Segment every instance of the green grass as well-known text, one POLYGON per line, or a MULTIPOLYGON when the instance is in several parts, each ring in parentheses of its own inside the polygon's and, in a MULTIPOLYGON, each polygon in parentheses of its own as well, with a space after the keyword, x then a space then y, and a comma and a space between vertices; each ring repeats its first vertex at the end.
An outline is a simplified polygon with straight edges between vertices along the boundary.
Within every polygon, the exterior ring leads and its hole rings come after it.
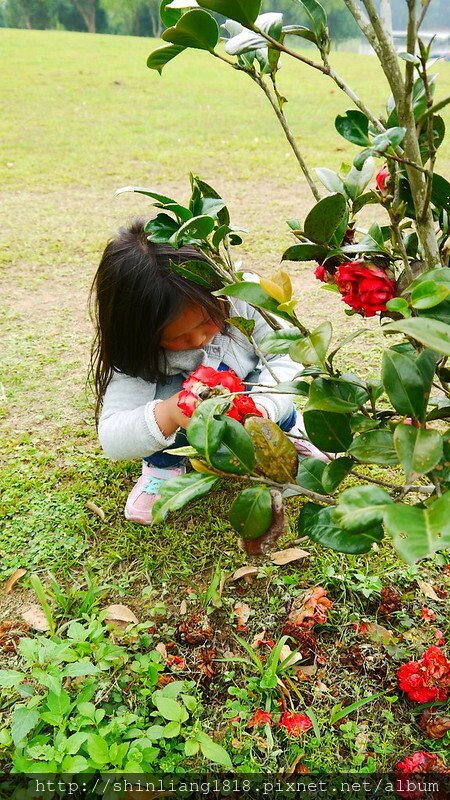
MULTIPOLYGON (((272 113, 249 80, 202 53, 186 53, 167 67, 161 78, 144 65, 153 43, 146 39, 0 29, 3 58, 0 204, 3 210, 0 258, 0 289, 2 320, 2 368, 0 395, 2 434, 2 525, 0 531, 0 579, 22 566, 43 576, 51 569, 64 588, 86 570, 111 586, 111 601, 131 604, 144 620, 149 612, 148 586, 169 603, 168 620, 158 635, 169 640, 180 620, 178 609, 188 587, 205 587, 218 560, 228 573, 246 561, 223 514, 232 494, 228 488, 171 516, 167 524, 145 529, 126 522, 121 514, 125 499, 139 471, 139 463, 108 462, 99 451, 93 421, 92 400, 85 388, 91 329, 88 313, 88 291, 103 245, 119 224, 137 214, 152 215, 151 205, 138 195, 112 196, 116 188, 129 184, 146 185, 186 200, 191 169, 217 188, 229 204, 234 222, 250 229, 242 250, 245 266, 266 273, 278 265, 281 251, 291 243, 285 220, 305 213, 312 200, 272 113), (89 499, 104 509, 104 522, 85 507, 89 499)), ((339 667, 340 640, 354 644, 353 621, 377 618, 378 595, 365 598, 355 573, 380 576, 384 585, 400 585, 411 624, 400 618, 389 623, 405 637, 410 656, 434 640, 431 629, 419 621, 419 610, 424 601, 415 582, 417 575, 442 588, 447 580, 439 562, 422 564, 416 575, 398 562, 388 544, 369 557, 348 558, 307 545, 313 555, 302 567, 264 568, 257 582, 241 589, 227 583, 216 626, 224 627, 218 654, 234 646, 231 608, 237 599, 245 599, 253 609, 248 637, 265 628, 278 638, 287 604, 298 591, 321 582, 336 602, 330 626, 320 635, 330 656, 319 677, 330 693, 308 684, 304 695, 325 725, 331 706, 376 691, 376 679, 339 667)), ((334 131, 334 117, 351 105, 331 82, 299 65, 284 63, 279 85, 290 101, 285 109, 309 165, 336 168, 357 152, 334 131)), ((370 728, 370 747, 379 769, 390 768, 396 755, 424 744, 405 702, 393 707, 395 720, 386 727, 385 701, 364 707, 362 733, 328 726, 318 756, 316 743, 305 743, 306 762, 328 768, 352 765, 355 738, 370 728)), ((292 267, 303 317, 309 321, 334 320, 337 336, 366 324, 368 334, 347 347, 347 366, 375 375, 381 352, 376 322, 346 319, 335 296, 321 291, 309 265, 292 267)), ((332 61, 377 112, 388 92, 373 58, 338 52, 332 61)), ((239 669, 233 678, 223 678, 209 692, 211 730, 223 723, 228 681, 257 701, 239 669)), ((241 725, 234 746, 237 763, 274 767, 241 725)), ((25 576, 24 587, 0 599, 0 621, 14 616, 23 601, 32 599, 25 576)), ((367 654, 388 661, 387 691, 395 691, 395 659, 378 647, 368 645, 367 654)), ((449 93, 450 64, 441 64, 438 98, 449 93)), ((450 143, 440 152, 439 172, 450 173, 450 143)), ((298 755, 299 744, 286 749, 279 763, 287 764, 298 755)), ((445 630, 446 622, 438 604, 427 600, 442 615, 437 624, 445 630)), ((294 528, 282 543, 290 545, 297 536, 294 528)), ((289 505, 293 524, 298 501, 289 505)))

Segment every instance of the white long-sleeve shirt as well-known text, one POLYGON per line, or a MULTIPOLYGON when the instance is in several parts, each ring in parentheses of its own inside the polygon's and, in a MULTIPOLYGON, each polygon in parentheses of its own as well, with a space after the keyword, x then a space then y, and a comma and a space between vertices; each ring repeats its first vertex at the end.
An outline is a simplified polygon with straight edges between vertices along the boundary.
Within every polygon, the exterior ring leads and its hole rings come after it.
MULTIPOLYGON (((156 424, 153 412, 156 400, 165 399, 180 391, 183 380, 201 364, 217 369, 222 362, 242 379, 268 385, 275 385, 274 378, 262 362, 249 341, 240 331, 232 327, 229 334, 217 334, 208 346, 200 349, 177 351, 165 351, 167 383, 153 383, 118 372, 114 373, 105 393, 98 431, 100 443, 106 455, 112 459, 129 459, 146 457, 169 446, 174 440, 175 434, 166 438, 156 424)), ((287 415, 292 407, 292 395, 274 394, 257 394, 254 401, 265 409, 270 419, 277 422, 287 415)), ((257 344, 272 330, 257 310, 243 301, 233 300, 233 315, 256 321, 252 336, 257 344)), ((279 382, 292 380, 303 368, 287 355, 266 355, 266 359, 279 382)))

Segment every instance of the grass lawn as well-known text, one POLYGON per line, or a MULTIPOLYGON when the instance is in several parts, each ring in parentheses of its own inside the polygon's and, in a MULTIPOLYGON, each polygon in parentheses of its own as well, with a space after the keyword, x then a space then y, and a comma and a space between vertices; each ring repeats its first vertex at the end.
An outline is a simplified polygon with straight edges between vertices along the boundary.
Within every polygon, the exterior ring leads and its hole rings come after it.
MULTIPOLYGON (((450 577, 445 556, 409 568, 399 561, 387 543, 368 557, 346 557, 303 542, 310 556, 281 568, 264 558, 251 582, 225 582, 220 600, 213 592, 214 605, 204 596, 217 564, 227 577, 246 562, 223 512, 233 494, 230 487, 171 516, 166 524, 147 529, 125 522, 121 509, 139 470, 139 463, 108 462, 99 450, 93 421, 92 398, 85 386, 91 333, 88 311, 88 290, 104 245, 117 226, 136 215, 152 216, 152 207, 139 195, 112 196, 116 188, 133 183, 187 199, 189 170, 213 185, 228 202, 234 223, 250 229, 241 251, 245 267, 267 274, 279 264, 280 254, 291 242, 285 219, 304 216, 312 200, 270 108, 248 79, 201 52, 187 52, 166 67, 162 77, 146 69, 146 56, 155 43, 139 38, 0 29, 3 58, 0 203, 3 210, 0 259, 2 354, 0 397, 2 472, 1 477, 0 580, 22 567, 29 571, 10 593, 0 593, 0 662, 21 670, 14 630, 24 604, 36 601, 29 575, 38 574, 46 587, 55 626, 95 614, 109 603, 122 603, 133 609, 142 625, 137 634, 113 634, 124 652, 111 657, 132 685, 128 708, 136 708, 146 695, 138 679, 134 688, 123 653, 139 658, 160 643, 184 662, 170 666, 160 646, 161 674, 193 681, 202 727, 225 746, 237 771, 271 772, 301 766, 312 771, 388 771, 401 756, 420 749, 449 755, 450 739, 428 740, 417 724, 417 708, 397 695, 395 672, 401 662, 418 656, 436 640, 435 627, 450 634, 446 611, 450 577), (262 684, 248 663, 213 661, 209 675, 205 661, 246 655, 236 638, 235 602, 245 602, 252 612, 240 635, 249 643, 264 630, 266 639, 278 640, 292 600, 316 585, 324 586, 333 602, 326 624, 316 627, 314 641, 300 644, 305 672, 289 672, 284 710, 314 710, 315 729, 297 739, 246 725, 256 708, 275 709, 276 688, 262 684), (212 632, 201 644, 190 644, 179 623, 197 626, 207 610, 212 632), (381 691, 382 695, 335 720, 341 708, 381 691), (399 592, 395 609, 379 603, 383 589, 399 592), (85 505, 89 500, 104 509, 104 521, 85 505), (435 623, 421 618, 424 604, 436 615, 435 623), (61 593, 48 580, 52 571, 61 593)), ((284 64, 279 85, 290 101, 285 109, 308 164, 336 168, 357 152, 334 131, 334 117, 351 105, 332 82, 300 65, 284 64)), ((364 324, 368 333, 347 347, 347 366, 374 375, 379 364, 380 340, 376 322, 347 319, 334 295, 321 291, 310 266, 291 265, 303 317, 310 322, 333 319, 337 338, 364 324)), ((388 91, 373 58, 338 52, 333 64, 377 112, 388 91)), ((168 737, 155 764, 168 772, 197 768, 196 754, 186 757, 168 737)), ((439 99, 450 92, 450 64, 440 64, 439 99)), ((447 177, 450 171, 450 143, 441 150, 437 170, 447 177)), ((107 671, 101 689, 112 709, 125 700, 110 694, 107 671)), ((10 701, 0 706, 0 724, 10 718, 10 701)), ((297 537, 294 525, 279 547, 291 545, 297 537)), ((289 513, 294 523, 299 500, 290 502, 289 513)), ((0 747, 9 753, 9 741, 0 737, 0 747)))

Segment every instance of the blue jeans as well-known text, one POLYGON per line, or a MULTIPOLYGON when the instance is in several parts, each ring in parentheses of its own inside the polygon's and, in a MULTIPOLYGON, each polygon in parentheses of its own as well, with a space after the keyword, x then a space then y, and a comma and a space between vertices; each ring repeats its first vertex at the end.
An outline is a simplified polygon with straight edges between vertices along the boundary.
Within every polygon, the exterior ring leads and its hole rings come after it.
MULTIPOLYGON (((161 468, 175 467, 185 464, 186 458, 182 456, 171 455, 164 451, 159 451, 143 459, 149 466, 153 466, 161 468)), ((292 404, 290 411, 278 423, 279 427, 285 432, 290 431, 294 426, 296 422, 297 413, 295 408, 292 404)), ((180 430, 176 435, 175 441, 168 449, 173 449, 185 446, 189 444, 184 430, 180 430)))

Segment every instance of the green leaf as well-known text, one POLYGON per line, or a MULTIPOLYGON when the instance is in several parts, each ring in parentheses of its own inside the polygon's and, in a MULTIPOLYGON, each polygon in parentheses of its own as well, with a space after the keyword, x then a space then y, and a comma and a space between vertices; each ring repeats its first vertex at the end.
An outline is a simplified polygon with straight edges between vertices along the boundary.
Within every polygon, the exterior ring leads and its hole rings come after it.
POLYGON ((229 521, 233 528, 245 539, 253 539, 258 538, 266 533, 270 526, 272 521, 272 502, 269 489, 263 485, 243 490, 235 499, 229 511, 229 521))
POLYGON ((438 464, 443 455, 443 442, 442 437, 438 431, 416 427, 411 425, 397 424, 394 434, 394 444, 401 463, 405 472, 406 478, 409 482, 412 476, 429 473, 438 464))
POLYGON ((161 76, 163 67, 186 49, 185 47, 177 45, 171 45, 158 48, 151 52, 147 60, 147 68, 157 70, 161 76))
POLYGON ((174 219, 167 214, 161 213, 154 219, 147 222, 144 229, 149 235, 148 237, 151 242, 162 244, 168 243, 174 234, 178 231, 179 225, 174 219))
POLYGON ((297 341, 302 338, 298 328, 283 328, 285 329, 270 331, 259 343, 260 350, 265 353, 276 354, 287 353, 293 342, 297 341))
POLYGON ((192 282, 210 289, 215 288, 220 284, 220 279, 212 266, 203 260, 196 260, 194 259, 180 264, 176 264, 171 261, 170 266, 173 271, 192 282))
POLYGON ((327 254, 327 250, 325 248, 315 244, 306 243, 302 243, 290 247, 285 251, 282 257, 282 261, 314 261, 321 262, 327 254))
POLYGON ((66 666, 63 671, 63 675, 67 677, 73 677, 93 675, 100 672, 100 668, 92 663, 87 661, 79 661, 73 663, 66 666))
POLYGON ((356 437, 348 448, 348 453, 362 463, 367 463, 378 464, 386 466, 393 466, 398 464, 399 460, 393 444, 393 436, 391 432, 386 430, 374 430, 365 432, 356 437))
POLYGON ((17 746, 27 737, 31 730, 35 728, 39 721, 40 717, 39 711, 36 709, 30 709, 24 706, 17 706, 12 714, 11 723, 11 733, 14 744, 17 746))
POLYGON ((305 236, 313 242, 323 245, 327 245, 347 211, 347 206, 345 198, 339 192, 328 196, 319 201, 311 210, 305 219, 304 228, 305 236))
POLYGON ((209 463, 212 454, 218 449, 223 438, 226 428, 225 418, 220 415, 229 407, 231 398, 229 396, 222 399, 215 397, 203 401, 196 409, 186 430, 186 434, 190 445, 194 447, 209 463))
POLYGON ((153 725, 146 730, 146 734, 147 738, 153 741, 163 738, 164 734, 164 727, 160 725, 153 725))
POLYGON ((354 214, 358 213, 363 207, 369 204, 376 204, 380 202, 380 199, 376 193, 371 190, 367 192, 360 195, 354 200, 352 208, 354 214))
POLYGON ((73 734, 68 737, 64 744, 64 748, 67 753, 71 755, 74 755, 78 753, 81 747, 89 737, 89 733, 78 732, 73 734))
POLYGON ((156 707, 163 718, 170 721, 185 722, 188 718, 188 714, 183 705, 174 699, 160 695, 157 692, 154 696, 154 700, 156 707))
POLYGON ((179 721, 174 720, 168 723, 164 726, 164 738, 173 738, 179 735, 181 730, 181 726, 179 721))
POLYGON ((307 336, 291 345, 289 352, 290 357, 294 360, 305 365, 313 365, 324 366, 325 359, 332 337, 332 325, 327 321, 322 323, 307 336))
POLYGON ((322 378, 318 378, 311 383, 308 402, 307 409, 316 409, 341 413, 349 412, 358 410, 368 400, 369 396, 363 386, 344 380, 334 380, 322 378))
POLYGON ((415 317, 413 318, 396 321, 383 326, 383 332, 401 332, 433 350, 434 351, 450 357, 450 326, 442 322, 424 317, 415 317))
POLYGON ((252 336, 255 326, 255 320, 245 318, 236 316, 237 317, 231 317, 225 320, 225 322, 230 324, 237 328, 242 334, 248 338, 252 336))
POLYGON ((302 487, 318 493, 323 494, 322 476, 325 468, 325 463, 319 459, 307 457, 300 461, 299 467, 296 480, 297 484, 302 487))
MULTIPOLYGON (((159 11, 161 20, 165 28, 167 28, 175 25, 183 14, 185 9, 181 8, 173 8, 169 6, 173 3, 173 0, 161 0, 160 5, 159 11)), ((192 8, 194 5, 194 1, 191 6, 192 8)))
POLYGON ((450 492, 449 491, 433 503, 429 508, 424 509, 402 504, 396 504, 386 508, 384 516, 384 524, 386 531, 392 538, 394 547, 401 558, 411 564, 423 558, 430 557, 440 550, 450 547, 450 492))
POLYGON ((243 282, 230 284, 217 291, 212 293, 217 296, 227 296, 236 297, 258 308, 262 308, 290 322, 293 322, 288 314, 278 309, 278 301, 273 298, 261 287, 259 283, 247 281, 241 281, 243 282))
POLYGON ((443 208, 450 214, 450 183, 445 178, 435 173, 433 177, 431 198, 434 205, 439 209, 443 208))
POLYGON ((80 755, 72 756, 69 755, 64 758, 61 765, 61 773, 67 775, 78 774, 85 771, 89 767, 89 763, 87 759, 80 755))
POLYGON ((395 297, 390 300, 386 303, 386 307, 389 311, 401 314, 402 316, 407 317, 411 316, 411 311, 408 302, 403 298, 399 297, 395 297))
POLYGON ((219 448, 210 454, 210 462, 216 469, 238 475, 251 473, 255 463, 255 454, 253 444, 249 435, 241 423, 234 419, 229 417, 225 417, 225 428, 219 448))
POLYGON ((346 451, 352 442, 353 436, 350 426, 350 415, 339 414, 317 410, 312 410, 304 412, 303 419, 308 437, 315 446, 324 451, 336 453, 346 451))
POLYGON ((87 750, 90 757, 95 763, 95 765, 102 766, 106 765, 109 761, 109 749, 108 744, 104 737, 95 733, 89 733, 87 741, 87 750))
POLYGON ((341 178, 338 174, 327 168, 316 168, 315 171, 321 182, 330 193, 341 193, 346 197, 345 187, 341 178))
POLYGON ((8 688, 17 687, 26 677, 25 673, 10 669, 5 670, 0 670, 0 688, 8 688))
POLYGON ((191 501, 203 496, 208 493, 217 482, 218 478, 214 476, 197 473, 188 473, 188 474, 166 481, 160 491, 160 497, 154 504, 152 508, 152 518, 154 522, 161 522, 169 512, 182 508, 191 501))
POLYGON ((170 242, 174 247, 179 248, 184 244, 188 244, 206 239, 214 228, 215 222, 213 218, 206 215, 202 215, 190 219, 181 225, 171 238, 170 242))
POLYGON ((396 411, 401 414, 417 419, 422 419, 426 408, 427 398, 425 394, 422 376, 414 360, 408 356, 389 348, 383 354, 382 377, 384 389, 396 411))
POLYGON ((336 129, 341 136, 347 140, 359 146, 365 147, 371 143, 368 135, 369 127, 369 120, 363 112, 355 109, 351 109, 346 111, 345 115, 339 115, 336 117, 335 124, 336 129))
POLYGON ((327 24, 327 16, 325 11, 321 4, 316 0, 298 0, 305 10, 313 26, 314 31, 318 39, 320 39, 327 24))
POLYGON ((198 741, 194 739, 186 739, 184 746, 184 750, 186 757, 190 757, 195 755, 199 752, 200 745, 198 741))
POLYGON ((245 27, 252 28, 253 24, 260 13, 261 0, 198 0, 198 5, 203 8, 211 10, 240 23, 245 27))
POLYGON ((51 713, 62 717, 68 712, 71 706, 70 696, 66 690, 62 690, 59 694, 50 691, 47 696, 46 700, 48 708, 51 713))
POLYGON ((230 757, 224 747, 223 747, 215 742, 204 732, 200 731, 195 735, 200 745, 200 749, 203 756, 214 763, 218 764, 232 771, 232 763, 230 757))
POLYGON ((430 280, 422 282, 411 292, 411 304, 414 308, 421 309, 427 309, 435 306, 444 300, 450 293, 450 285, 447 285, 430 280))
POLYGON ((219 39, 219 28, 216 21, 212 15, 200 9, 195 8, 182 15, 182 16, 174 26, 165 30, 162 35, 162 39, 184 48, 188 47, 198 49, 213 51, 219 39))
POLYGON ((342 481, 350 472, 354 464, 353 458, 344 456, 333 460, 328 464, 326 464, 322 476, 322 480, 323 490, 327 493, 333 492, 342 481))
POLYGON ((364 485, 346 489, 340 497, 338 504, 332 512, 332 520, 343 529, 353 533, 362 532, 382 522, 385 506, 393 502, 389 494, 383 488, 373 485, 364 485))
POLYGON ((374 542, 380 541, 384 535, 380 525, 373 529, 356 534, 343 530, 333 521, 332 516, 333 509, 308 502, 303 506, 298 519, 298 528, 299 534, 308 536, 312 541, 337 551, 352 554, 357 554, 369 552, 374 542))

